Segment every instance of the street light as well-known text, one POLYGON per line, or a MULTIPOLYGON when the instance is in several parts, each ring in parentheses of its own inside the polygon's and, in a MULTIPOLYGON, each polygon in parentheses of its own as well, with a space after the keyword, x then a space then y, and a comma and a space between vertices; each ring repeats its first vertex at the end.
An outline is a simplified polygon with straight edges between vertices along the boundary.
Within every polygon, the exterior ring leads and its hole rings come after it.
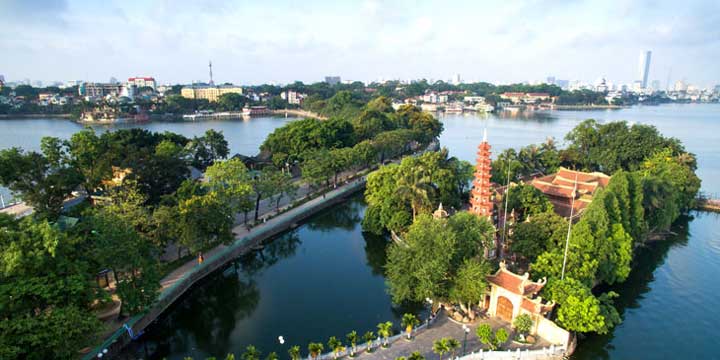
POLYGON ((463 356, 465 356, 466 352, 467 337, 470 330, 464 323, 462 327, 464 332, 463 352, 463 356))
POLYGON ((426 320, 427 325, 426 328, 430 328, 430 320, 433 315, 433 311, 432 306, 433 302, 432 299, 428 298, 425 298, 425 301, 429 303, 430 307, 430 313, 427 319, 426 320))

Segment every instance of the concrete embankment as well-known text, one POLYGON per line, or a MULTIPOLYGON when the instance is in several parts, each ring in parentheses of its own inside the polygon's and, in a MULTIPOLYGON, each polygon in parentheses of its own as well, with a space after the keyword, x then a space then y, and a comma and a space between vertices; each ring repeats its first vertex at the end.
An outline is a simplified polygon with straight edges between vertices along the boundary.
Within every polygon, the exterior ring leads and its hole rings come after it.
MULTIPOLYGON (((147 312, 127 319, 125 323, 131 329, 133 334, 139 334, 156 319, 174 302, 194 284, 216 270, 238 257, 253 250, 257 245, 275 235, 292 228, 302 221, 322 210, 343 201, 349 196, 364 189, 366 177, 360 177, 329 192, 286 211, 242 234, 238 235, 232 244, 218 247, 212 254, 208 253, 205 260, 202 264, 195 264, 174 279, 169 279, 169 286, 164 286, 155 305, 147 312)), ((132 339, 129 331, 121 327, 104 341, 102 345, 85 355, 84 359, 89 360, 95 358, 98 353, 107 349, 107 356, 118 354, 132 339)), ((163 283, 168 284, 166 278, 163 283)))
POLYGON ((278 115, 287 115, 308 118, 313 118, 321 120, 327 120, 327 117, 318 114, 313 112, 297 109, 282 109, 280 110, 272 110, 272 113, 278 115))
POLYGON ((73 114, 0 114, 0 120, 9 118, 13 119, 20 118, 26 119, 39 118, 50 118, 69 119, 73 118, 73 114))

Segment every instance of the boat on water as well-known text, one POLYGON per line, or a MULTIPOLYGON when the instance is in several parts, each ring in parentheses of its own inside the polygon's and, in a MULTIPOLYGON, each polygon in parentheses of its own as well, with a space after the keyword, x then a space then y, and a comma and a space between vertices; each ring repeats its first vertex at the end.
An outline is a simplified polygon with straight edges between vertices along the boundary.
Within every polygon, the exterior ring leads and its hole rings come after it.
POLYGON ((462 104, 454 103, 450 103, 452 104, 448 104, 445 108, 445 113, 452 114, 459 114, 463 113, 464 109, 462 104))
POLYGON ((114 112, 104 112, 88 112, 82 113, 79 120, 82 122, 93 123, 137 123, 148 122, 150 118, 147 112, 141 112, 134 114, 114 112))

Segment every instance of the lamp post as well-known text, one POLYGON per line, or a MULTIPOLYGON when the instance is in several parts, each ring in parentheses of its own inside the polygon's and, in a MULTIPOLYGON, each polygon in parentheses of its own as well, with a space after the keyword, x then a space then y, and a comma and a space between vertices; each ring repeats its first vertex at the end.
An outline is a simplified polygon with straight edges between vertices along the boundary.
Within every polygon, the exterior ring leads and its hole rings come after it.
POLYGON ((426 298, 425 301, 429 303, 430 309, 430 313, 427 319, 427 327, 425 328, 430 328, 430 321, 433 316, 433 311, 432 306, 433 302, 432 299, 428 298, 426 298))
POLYGON ((464 332, 463 352, 463 356, 465 356, 466 352, 467 337, 470 330, 464 323, 462 327, 464 332))

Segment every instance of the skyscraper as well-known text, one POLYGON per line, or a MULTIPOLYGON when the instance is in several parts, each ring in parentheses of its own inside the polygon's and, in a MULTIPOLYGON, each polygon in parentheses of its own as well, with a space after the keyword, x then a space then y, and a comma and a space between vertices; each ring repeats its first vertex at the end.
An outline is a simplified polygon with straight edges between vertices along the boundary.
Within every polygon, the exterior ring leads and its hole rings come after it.
POLYGON ((639 72, 641 84, 641 88, 643 89, 647 88, 650 65, 651 59, 651 51, 642 51, 639 57, 639 72))

